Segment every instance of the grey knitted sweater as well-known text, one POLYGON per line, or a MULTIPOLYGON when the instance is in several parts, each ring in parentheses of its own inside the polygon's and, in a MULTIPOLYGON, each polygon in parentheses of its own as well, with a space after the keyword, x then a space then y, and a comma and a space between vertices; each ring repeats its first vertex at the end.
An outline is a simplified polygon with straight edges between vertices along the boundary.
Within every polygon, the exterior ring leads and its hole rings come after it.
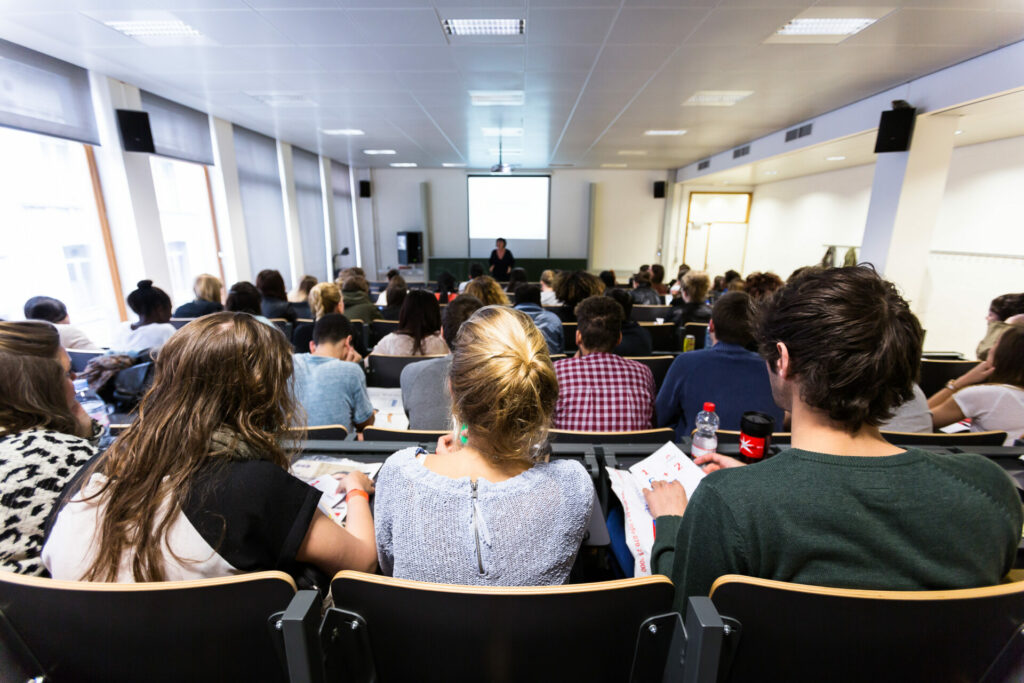
POLYGON ((382 572, 400 578, 449 584, 518 586, 562 584, 567 578, 590 520, 594 497, 592 479, 578 462, 563 460, 537 464, 521 474, 496 484, 479 478, 474 484, 468 477, 453 479, 428 470, 417 458, 423 449, 407 448, 392 455, 382 467, 377 477, 374 510, 378 557, 382 572))

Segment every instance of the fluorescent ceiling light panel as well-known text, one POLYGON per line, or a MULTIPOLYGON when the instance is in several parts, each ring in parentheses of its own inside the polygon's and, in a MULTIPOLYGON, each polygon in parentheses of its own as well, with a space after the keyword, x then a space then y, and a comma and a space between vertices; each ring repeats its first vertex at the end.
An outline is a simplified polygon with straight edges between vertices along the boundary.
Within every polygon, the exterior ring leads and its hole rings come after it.
POLYGON ((954 135, 960 135, 964 133, 964 131, 962 130, 956 130, 955 132, 954 130, 954 135))
POLYGON ((699 106, 720 107, 733 106, 753 93, 755 91, 743 90, 702 90, 695 93, 683 103, 683 106, 699 106))
POLYGON ((245 92, 245 94, 271 107, 315 107, 316 103, 306 95, 301 93, 287 92, 257 91, 245 92))
POLYGON ((495 91, 487 90, 471 90, 469 93, 472 106, 520 106, 524 104, 525 98, 524 91, 520 90, 499 90, 495 91))
POLYGON ((442 166, 446 168, 462 168, 466 166, 466 164, 464 163, 443 163, 442 166))
POLYGON ((856 34, 876 22, 876 18, 855 17, 841 18, 815 17, 799 17, 791 20, 777 31, 777 35, 786 36, 848 36, 856 34))
POLYGON ((688 130, 682 129, 671 130, 653 129, 644 131, 644 135, 649 136, 678 136, 686 134, 688 130))
POLYGON ((174 37, 199 38, 203 35, 197 30, 183 21, 176 19, 169 19, 165 20, 140 20, 108 21, 102 22, 107 26, 130 37, 174 37))
POLYGON ((602 168, 617 168, 619 169, 628 167, 627 163, 604 163, 599 166, 602 168))
POLYGON ((826 161, 841 161, 846 159, 846 156, 838 155, 834 156, 832 156, 826 157, 826 161))
POLYGON ((396 162, 390 164, 391 167, 398 168, 412 168, 417 167, 417 164, 412 162, 396 162))
POLYGON ((524 133, 523 127, 485 127, 482 129, 484 136, 497 137, 522 137, 524 133))
POLYGON ((351 128, 343 128, 341 129, 322 129, 321 132, 326 135, 337 136, 361 136, 365 134, 363 130, 351 128))
POLYGON ((367 155, 395 155, 397 151, 389 149, 366 149, 362 152, 367 155))
POLYGON ((522 35, 525 31, 525 20, 521 19, 445 19, 442 23, 447 34, 458 36, 501 36, 522 35))
POLYGON ((620 150, 616 153, 620 156, 646 156, 648 151, 644 150, 620 150))

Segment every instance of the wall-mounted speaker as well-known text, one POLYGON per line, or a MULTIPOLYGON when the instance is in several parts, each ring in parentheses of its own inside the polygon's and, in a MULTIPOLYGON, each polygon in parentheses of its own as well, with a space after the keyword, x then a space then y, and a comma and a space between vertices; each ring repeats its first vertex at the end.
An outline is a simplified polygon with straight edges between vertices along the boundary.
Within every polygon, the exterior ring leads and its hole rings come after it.
POLYGON ((656 199, 661 199, 665 198, 666 185, 666 181, 655 181, 653 185, 653 197, 656 199))
POLYGON ((359 198, 371 198, 371 185, 370 181, 366 180, 360 180, 359 183, 359 198))
POLYGON ((908 151, 911 143, 916 113, 916 108, 906 107, 882 112, 878 129, 874 153, 899 152, 908 151))
POLYGON ((155 148, 149 121, 148 113, 144 111, 117 109, 116 114, 123 147, 125 151, 155 153, 155 148))

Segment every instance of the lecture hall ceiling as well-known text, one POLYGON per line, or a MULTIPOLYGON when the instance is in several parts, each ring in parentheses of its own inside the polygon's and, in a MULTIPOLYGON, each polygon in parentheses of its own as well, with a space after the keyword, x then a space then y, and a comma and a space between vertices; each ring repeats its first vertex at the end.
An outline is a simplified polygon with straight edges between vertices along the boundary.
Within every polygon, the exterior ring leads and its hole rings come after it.
POLYGON ((1024 0, 859 0, 861 14, 872 12, 882 17, 863 31, 834 44, 766 44, 779 28, 801 13, 853 5, 843 0, 543 0, 463 0, 463 6, 419 0, 0 0, 0 37, 98 71, 261 132, 362 167, 409 161, 425 168, 457 163, 484 169, 497 162, 498 138, 485 133, 484 128, 521 128, 522 135, 503 138, 505 161, 528 169, 570 164, 579 167, 675 168, 1007 44, 1024 39, 1024 0), (116 31, 103 22, 154 18, 180 20, 202 34, 170 45, 152 46, 116 31), (512 18, 525 20, 524 35, 481 38, 448 36, 441 21, 462 18, 512 18), (695 92, 704 91, 751 91, 732 107, 682 106, 695 92), (523 104, 515 106, 472 106, 469 91, 522 90, 523 104), (685 129, 687 134, 675 137, 645 136, 650 129, 685 129), (366 134, 353 137, 324 135, 330 129, 360 129, 366 134), (364 149, 395 149, 394 156, 367 156, 364 149))

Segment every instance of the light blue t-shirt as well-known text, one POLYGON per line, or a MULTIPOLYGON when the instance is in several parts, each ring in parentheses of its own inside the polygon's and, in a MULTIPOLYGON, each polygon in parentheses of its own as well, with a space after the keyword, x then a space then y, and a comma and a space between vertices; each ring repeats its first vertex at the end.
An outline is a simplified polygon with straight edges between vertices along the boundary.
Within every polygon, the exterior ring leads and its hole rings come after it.
POLYGON ((293 358, 294 370, 293 382, 296 399, 301 403, 307 414, 307 426, 342 424, 352 434, 355 425, 369 420, 373 413, 373 408, 368 395, 364 373, 358 364, 311 354, 294 354, 293 358))

